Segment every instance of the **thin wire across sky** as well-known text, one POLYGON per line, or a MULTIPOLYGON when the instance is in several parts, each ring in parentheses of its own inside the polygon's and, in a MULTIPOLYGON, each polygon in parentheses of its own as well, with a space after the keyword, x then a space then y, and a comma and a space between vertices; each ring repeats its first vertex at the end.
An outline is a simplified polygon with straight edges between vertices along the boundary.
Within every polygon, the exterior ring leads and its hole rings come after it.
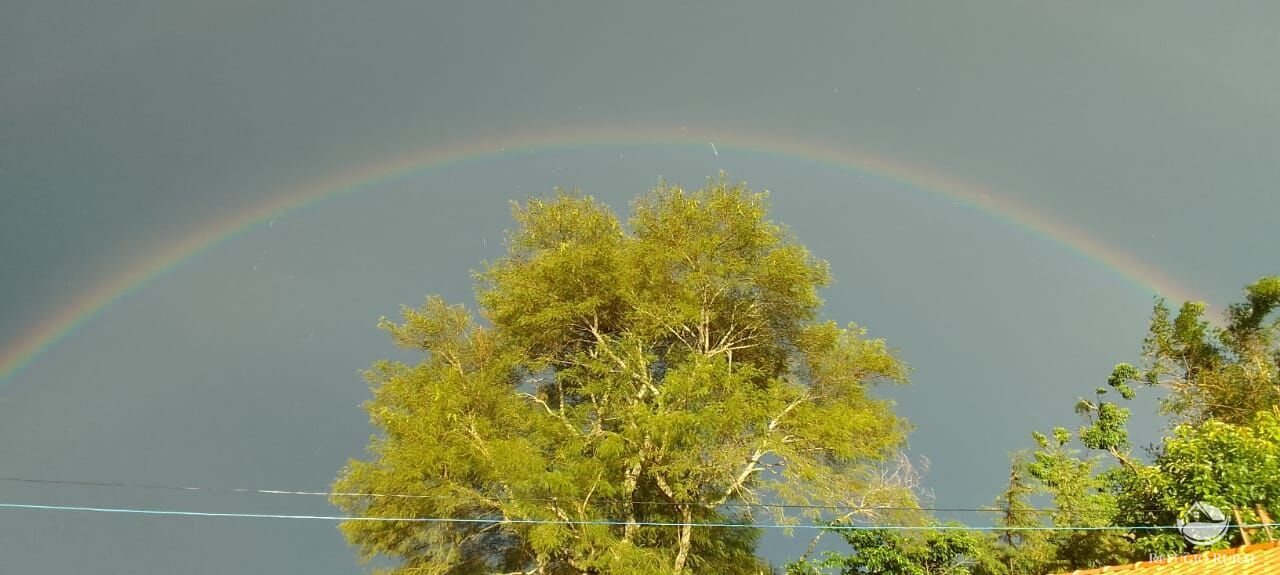
MULTIPOLYGON (((32 484, 69 487, 104 487, 149 490, 235 494, 285 495, 300 496, 390 498, 413 499, 454 499, 458 496, 437 494, 378 493, 314 491, 247 488, 228 488, 106 481, 53 479, 9 476, 0 476, 0 482, 32 484)), ((731 508, 798 509, 841 511, 909 511, 999 513, 1004 511, 996 507, 929 507, 864 505, 860 506, 838 505, 731 502, 725 502, 721 507, 731 508)), ((506 502, 558 502, 560 498, 544 497, 522 498, 499 497, 491 499, 506 502)), ((638 505, 675 506, 681 503, 669 501, 626 501, 638 505)), ((1037 513, 1052 513, 1060 510, 1056 508, 1028 508, 1027 511, 1037 513)), ((1149 512, 1168 511, 1161 509, 1139 510, 1149 512)))
MULTIPOLYGON (((631 524, 643 527, 746 528, 757 529, 802 529, 806 530, 865 531, 883 530, 894 531, 970 531, 993 532, 1100 531, 1168 531, 1181 529, 1177 525, 1143 526, 1122 526, 1070 527, 1048 526, 972 526, 956 524, 922 525, 863 525, 836 523, 828 524, 805 523, 789 524, 778 523, 672 522, 639 521, 633 523, 617 520, 592 520, 479 518, 439 517, 394 517, 278 514, 227 512, 210 512, 163 509, 73 506, 11 503, 0 503, 0 509, 104 513, 161 516, 325 521, 338 522, 384 522, 527 525, 624 526, 631 524)), ((1237 524, 1236 528, 1249 529, 1280 527, 1280 523, 1237 524)))

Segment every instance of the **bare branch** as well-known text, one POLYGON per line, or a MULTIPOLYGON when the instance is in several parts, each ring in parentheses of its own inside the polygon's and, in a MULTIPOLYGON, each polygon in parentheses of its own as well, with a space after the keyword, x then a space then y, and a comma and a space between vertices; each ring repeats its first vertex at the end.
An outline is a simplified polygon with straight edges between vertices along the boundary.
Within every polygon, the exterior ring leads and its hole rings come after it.
POLYGON ((532 394, 521 392, 518 395, 529 399, 541 405, 547 413, 561 421, 563 425, 576 435, 583 436, 582 431, 575 427, 561 411, 554 410, 546 401, 532 394))

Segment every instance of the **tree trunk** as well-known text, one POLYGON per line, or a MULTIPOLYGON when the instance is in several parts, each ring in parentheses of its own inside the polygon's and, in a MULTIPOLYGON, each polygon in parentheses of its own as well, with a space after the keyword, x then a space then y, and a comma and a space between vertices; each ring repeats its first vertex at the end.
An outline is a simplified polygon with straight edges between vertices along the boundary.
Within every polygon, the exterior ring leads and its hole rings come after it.
POLYGON ((680 506, 682 522, 680 529, 678 553, 675 559, 673 572, 677 575, 684 573, 684 567, 687 560, 691 545, 692 523, 691 507, 687 506, 680 506))
POLYGON ((637 485, 643 462, 643 452, 635 463, 626 473, 624 480, 623 490, 627 508, 627 515, 624 530, 623 540, 628 542, 632 540, 638 528, 637 518, 635 512, 635 504, 632 500, 637 485))

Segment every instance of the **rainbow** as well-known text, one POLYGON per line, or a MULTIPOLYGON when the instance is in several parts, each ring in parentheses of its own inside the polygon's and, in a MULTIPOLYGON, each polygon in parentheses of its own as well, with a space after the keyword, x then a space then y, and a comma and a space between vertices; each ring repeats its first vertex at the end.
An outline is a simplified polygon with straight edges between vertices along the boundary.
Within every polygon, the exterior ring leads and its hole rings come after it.
POLYGON ((1177 302, 1197 298, 1164 273, 1062 221, 1058 221, 1008 197, 999 196, 979 186, 965 183, 924 167, 817 139, 718 131, 678 126, 609 124, 556 129, 544 132, 481 138, 465 142, 448 142, 346 170, 275 195, 230 217, 208 222, 78 295, 68 304, 0 348, 0 384, 6 381, 115 302, 121 300, 168 271, 276 218, 320 201, 375 188, 380 184, 446 166, 482 161, 512 155, 527 155, 548 151, 589 147, 651 145, 698 146, 710 153, 713 141, 717 154, 742 151, 797 158, 828 164, 929 194, 945 197, 980 211, 1031 234, 1041 236, 1111 270, 1142 289, 1177 302))

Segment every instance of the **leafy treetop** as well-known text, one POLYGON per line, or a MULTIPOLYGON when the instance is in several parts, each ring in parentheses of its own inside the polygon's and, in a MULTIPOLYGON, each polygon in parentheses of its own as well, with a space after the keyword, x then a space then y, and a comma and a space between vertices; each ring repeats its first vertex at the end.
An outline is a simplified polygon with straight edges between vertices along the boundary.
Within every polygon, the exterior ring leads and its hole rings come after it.
MULTIPOLYGON (((590 197, 568 192, 514 206, 508 254, 477 274, 481 323, 465 308, 431 297, 421 309, 405 309, 401 322, 382 322, 397 343, 425 354, 416 366, 383 360, 366 373, 374 394, 366 407, 379 434, 371 439, 369 460, 352 460, 338 478, 334 490, 347 493, 396 493, 416 497, 338 496, 334 502, 361 517, 460 518, 474 522, 346 522, 342 531, 365 555, 398 558, 394 573, 722 573, 755 573, 767 567, 753 553, 758 533, 754 528, 692 527, 698 523, 751 523, 766 496, 776 503, 853 507, 847 519, 876 517, 878 508, 914 506, 914 494, 888 471, 908 429, 885 402, 866 393, 873 381, 906 381, 906 369, 881 340, 865 339, 863 329, 819 320, 819 289, 830 282, 828 267, 767 216, 766 195, 729 183, 723 175, 695 193, 664 184, 635 201, 626 226, 605 206, 590 197)), ((813 509, 800 514, 777 513, 770 519, 787 523, 820 518, 813 509)))

